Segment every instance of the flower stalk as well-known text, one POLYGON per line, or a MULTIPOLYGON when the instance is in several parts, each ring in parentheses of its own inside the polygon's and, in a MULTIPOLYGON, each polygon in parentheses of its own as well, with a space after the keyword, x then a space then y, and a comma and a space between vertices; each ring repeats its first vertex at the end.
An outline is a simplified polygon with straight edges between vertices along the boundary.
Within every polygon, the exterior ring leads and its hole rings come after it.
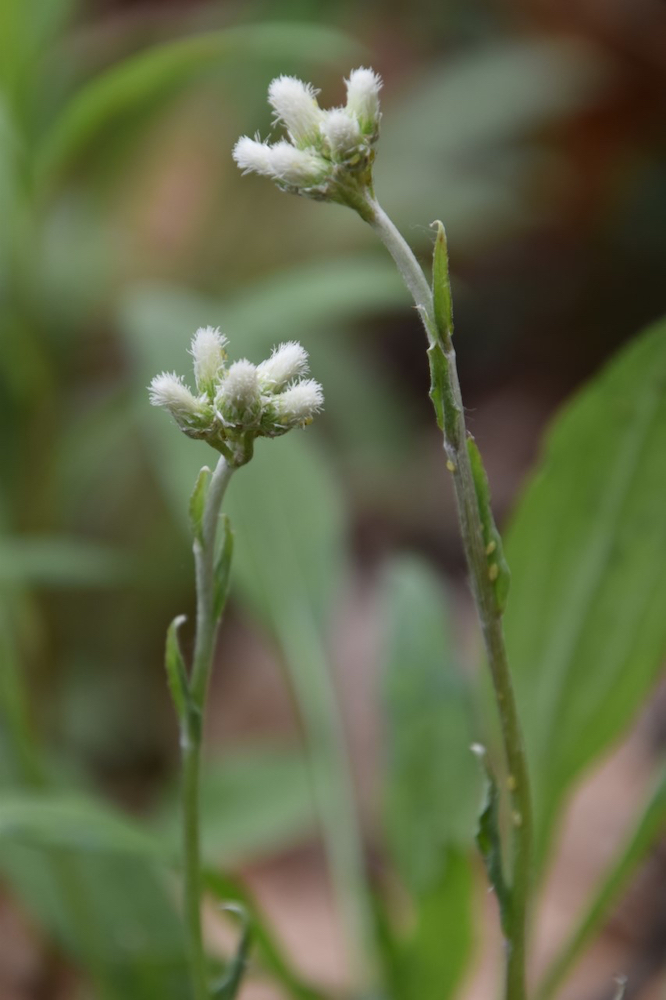
MULTIPOLYGON (((188 675, 177 634, 184 616, 177 617, 168 630, 166 648, 167 675, 179 722, 182 764, 181 792, 184 912, 194 1000, 211 1000, 201 922, 202 878, 200 838, 200 781, 203 726, 217 633, 227 599, 233 543, 229 522, 221 516, 222 502, 232 474, 251 459, 256 437, 279 437, 294 427, 307 426, 324 403, 320 384, 303 376, 307 371, 307 352, 297 343, 282 344, 258 367, 244 359, 227 366, 226 338, 209 326, 198 330, 191 344, 197 393, 192 392, 174 372, 155 376, 150 387, 150 402, 167 410, 186 436, 207 441, 220 455, 213 474, 207 466, 200 471, 190 502, 196 589, 196 629, 191 669, 188 675)), ((240 984, 240 965, 224 996, 231 1000, 240 984)))
MULTIPOLYGON (((506 925, 505 1000, 524 1000, 526 995, 525 974, 527 923, 532 857, 533 828, 531 794, 526 756, 506 650, 502 621, 508 578, 501 554, 501 540, 484 523, 490 513, 478 487, 479 472, 486 483, 478 450, 467 432, 453 344, 449 295, 448 321, 445 326, 435 310, 435 295, 411 249, 387 215, 373 198, 367 197, 372 213, 369 222, 393 258, 414 300, 428 338, 431 375, 431 396, 444 437, 444 446, 455 491, 461 535, 499 714, 503 746, 508 770, 507 785, 511 802, 512 837, 510 899, 506 925)), ((443 228, 440 223, 435 252, 436 269, 447 253, 443 228)), ((448 286, 448 265, 446 261, 442 276, 448 286)))
POLYGON ((318 107, 313 86, 285 76, 272 82, 268 95, 278 120, 285 126, 289 138, 273 145, 244 137, 235 146, 233 156, 241 169, 271 177, 282 190, 318 200, 336 202, 354 209, 373 229, 391 255, 415 303, 426 332, 431 376, 430 394, 443 435, 447 466, 453 478, 462 540, 497 703, 507 770, 507 786, 511 802, 512 842, 510 879, 499 873, 506 902, 502 907, 502 923, 506 944, 505 1000, 525 1000, 526 928, 533 852, 532 811, 528 769, 504 640, 502 620, 510 577, 502 552, 501 539, 493 521, 487 477, 478 448, 467 431, 452 336, 453 326, 446 241, 443 226, 437 223, 432 288, 407 242, 375 199, 372 171, 381 116, 379 105, 380 78, 370 69, 357 69, 349 75, 346 106, 326 111, 318 107))

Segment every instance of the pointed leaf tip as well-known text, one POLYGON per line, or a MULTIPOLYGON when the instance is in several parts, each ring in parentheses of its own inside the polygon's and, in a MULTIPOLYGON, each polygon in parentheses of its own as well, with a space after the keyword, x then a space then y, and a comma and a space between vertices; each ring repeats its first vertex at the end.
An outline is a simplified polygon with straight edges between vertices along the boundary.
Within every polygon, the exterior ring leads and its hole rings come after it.
POLYGON ((223 514, 221 527, 222 541, 220 551, 215 564, 215 580, 214 613, 216 620, 221 616, 225 606, 229 588, 231 562, 233 553, 234 537, 229 518, 223 514))
POLYGON ((203 527, 203 516, 211 473, 209 466, 203 466, 199 473, 189 501, 189 513, 191 528, 194 536, 199 542, 203 541, 202 535, 203 527))
POLYGON ((453 318, 449 268, 448 248, 445 230, 441 221, 438 220, 431 225, 437 228, 433 258, 433 284, 432 288, 434 313, 439 335, 444 345, 448 344, 453 333, 453 318))
POLYGON ((178 636, 178 630, 186 620, 186 616, 180 614, 172 622, 167 631, 165 661, 169 687, 179 721, 182 723, 186 716, 189 703, 189 686, 184 659, 182 653, 178 636))

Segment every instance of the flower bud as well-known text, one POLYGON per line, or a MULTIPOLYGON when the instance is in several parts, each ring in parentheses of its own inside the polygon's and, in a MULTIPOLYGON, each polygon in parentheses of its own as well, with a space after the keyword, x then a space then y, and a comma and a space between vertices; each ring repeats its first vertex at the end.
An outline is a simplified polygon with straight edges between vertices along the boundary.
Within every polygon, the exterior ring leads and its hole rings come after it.
POLYGON ((197 330, 192 341, 191 351, 194 361, 194 372, 197 387, 199 391, 214 395, 218 383, 223 375, 226 356, 225 347, 227 343, 227 338, 220 334, 219 329, 208 326, 197 330))
POLYGON ((312 421, 315 414, 322 408, 324 399, 321 385, 313 379, 306 379, 296 383, 274 397, 275 418, 277 423, 287 428, 298 426, 304 426, 312 421))
POLYGON ((319 126, 323 114, 316 100, 316 92, 312 86, 294 77, 283 75, 273 80, 269 87, 269 102, 273 108, 278 119, 285 125, 294 144, 300 148, 316 143, 319 136, 319 126))
POLYGON ((165 372, 154 377, 149 387, 149 398, 152 405, 165 408, 174 418, 181 428, 187 432, 202 430, 210 418, 205 400, 196 397, 183 383, 182 379, 174 373, 165 372))
POLYGON ((320 127, 326 146, 334 160, 340 162, 348 159, 356 153, 363 139, 357 116, 345 109, 339 108, 327 112, 320 127))
POLYGON ((289 187, 298 188, 306 188, 318 186, 330 171, 331 167, 322 157, 311 151, 298 149, 285 141, 281 141, 271 147, 271 164, 275 180, 289 187))
POLYGON ((243 135, 235 144, 232 155, 239 168, 245 173, 252 172, 262 175, 273 177, 274 173, 271 158, 272 149, 270 145, 243 135))
POLYGON ((243 359, 231 364, 221 385, 215 400, 216 407, 225 423, 238 424, 253 420, 259 412, 261 405, 261 400, 258 373, 256 367, 247 360, 243 359))
POLYGON ((357 117, 362 131, 371 133, 377 130, 380 118, 379 94, 382 84, 381 78, 372 70, 367 68, 360 68, 351 72, 349 78, 346 82, 347 90, 347 110, 354 113, 357 117))
POLYGON ((304 374, 308 366, 308 355, 304 348, 297 342, 286 342, 274 349, 270 358, 261 363, 258 367, 258 373, 261 386, 273 392, 279 391, 292 380, 304 374))

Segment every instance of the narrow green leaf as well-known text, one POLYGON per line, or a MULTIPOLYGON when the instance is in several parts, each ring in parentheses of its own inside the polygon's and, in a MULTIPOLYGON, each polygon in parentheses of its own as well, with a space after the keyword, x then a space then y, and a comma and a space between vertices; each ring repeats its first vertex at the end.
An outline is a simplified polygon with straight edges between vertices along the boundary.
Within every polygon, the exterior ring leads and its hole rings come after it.
POLYGON ((661 321, 625 349, 561 412, 550 433, 542 460, 518 508, 506 543, 513 574, 512 599, 506 619, 506 637, 531 764, 538 831, 538 853, 543 860, 560 804, 575 778, 624 731, 657 676, 666 654, 666 518, 664 507, 666 484, 666 323, 661 321))
POLYGON ((325 994, 307 984, 292 966, 266 920, 248 892, 235 880, 217 870, 205 869, 203 873, 203 883, 206 889, 221 902, 226 905, 232 902, 241 905, 248 914, 252 923, 254 939, 259 960, 264 969, 280 983, 294 1000, 324 1000, 325 994))
POLYGON ((233 58, 272 57, 281 52, 286 57, 303 58, 303 53, 336 59, 348 56, 357 48, 351 40, 333 29, 292 22, 241 26, 219 31, 213 31, 164 43, 132 56, 86 83, 72 97, 46 136, 37 158, 37 173, 43 180, 56 174, 87 146, 94 142, 103 128, 120 123, 125 116, 151 101, 173 94, 192 80, 233 58))
POLYGON ((621 848, 583 914, 558 954, 548 969, 537 992, 538 1000, 550 1000, 589 945, 602 929, 613 907, 629 883, 638 866, 658 839, 662 836, 666 825, 666 769, 661 775, 631 837, 621 848))
POLYGON ((203 541, 202 534, 202 521, 211 472, 209 466, 203 466, 199 473, 192 493, 190 498, 189 509, 190 524, 193 536, 201 542, 203 541))
POLYGON ((4 795, 0 804, 0 840, 45 847, 59 847, 78 852, 108 853, 135 856, 164 861, 164 853, 159 842, 139 827, 107 806, 81 795, 68 795, 53 793, 33 793, 13 791, 4 795))
POLYGON ((215 586, 213 607, 215 620, 219 619, 223 613, 229 590, 231 563, 234 545, 234 535, 232 531, 229 518, 223 514, 221 518, 221 534, 222 540, 219 553, 216 559, 215 568, 215 586))
POLYGON ((510 890, 505 879, 500 831, 500 800, 498 787, 493 773, 489 765, 485 748, 475 745, 474 750, 482 761, 485 777, 485 798, 479 817, 479 823, 476 835, 477 844, 484 861, 489 882, 497 897, 502 928, 507 936, 509 929, 510 907, 510 890))
POLYGON ((180 646, 178 631, 181 626, 187 619, 183 614, 173 620, 167 631, 165 659, 166 670, 169 688, 179 721, 183 723, 185 719, 189 702, 189 684, 184 660, 180 646))
POLYGON ((213 996, 223 1000, 235 1000, 245 974, 253 935, 252 921, 245 907, 237 903, 226 903, 221 905, 223 910, 234 913, 238 916, 241 922, 241 934, 237 948, 226 968, 224 976, 213 988, 213 996))
POLYGON ((438 425, 445 435, 446 443, 451 445, 454 449, 458 447, 459 441, 459 421, 460 413, 450 388, 449 371, 449 361, 441 344, 435 342, 427 351, 430 366, 431 382, 429 394, 435 410, 438 425))
POLYGON ((449 270, 448 250, 445 229, 440 220, 431 224, 437 228, 433 260, 433 300, 435 320, 440 339, 444 346, 448 343, 453 334, 453 322, 452 301, 449 270))
POLYGON ((467 443, 482 526, 488 564, 488 575, 494 586, 495 601, 499 613, 503 613, 506 606, 510 583, 510 571, 503 552, 502 539, 496 527, 492 511, 489 485, 486 473, 480 453, 473 438, 469 435, 467 443))
POLYGON ((103 545, 79 539, 47 535, 17 535, 0 538, 0 585, 28 584, 49 587, 116 587, 126 579, 130 566, 128 557, 103 545))

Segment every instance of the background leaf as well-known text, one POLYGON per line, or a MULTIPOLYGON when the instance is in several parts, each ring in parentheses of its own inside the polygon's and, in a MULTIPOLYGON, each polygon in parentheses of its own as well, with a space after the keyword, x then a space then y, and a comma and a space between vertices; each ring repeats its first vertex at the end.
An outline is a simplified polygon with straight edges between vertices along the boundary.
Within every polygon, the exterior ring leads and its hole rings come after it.
POLYGON ((400 558, 390 565, 384 592, 383 616, 386 633, 385 666, 381 681, 386 722, 386 753, 387 759, 385 819, 389 842, 399 873, 411 895, 415 911, 414 925, 405 936, 396 935, 393 975, 397 975, 397 994, 405 997, 450 996, 466 966, 472 944, 472 878, 469 855, 480 798, 479 766, 470 748, 473 739, 469 695, 455 659, 445 596, 437 578, 424 564, 412 558, 400 558))
POLYGON ((303 51, 323 61, 350 57, 358 48, 349 38, 334 29, 305 24, 262 23, 209 32, 164 43, 130 57, 83 85, 70 99, 45 138, 38 156, 38 170, 44 178, 53 175, 95 139, 102 128, 117 125, 124 116, 135 113, 142 105, 182 91, 183 86, 193 79, 233 58, 244 59, 281 53, 284 59, 302 56, 303 51))
MULTIPOLYGON (((227 866, 255 859, 264 852, 271 852, 292 845, 311 833, 315 825, 315 815, 306 762, 302 754, 279 746, 260 747, 230 753, 220 760, 209 761, 203 769, 201 791, 201 821, 202 851, 209 864, 227 866)), ((180 834, 180 807, 175 792, 160 812, 157 828, 176 853, 178 849, 180 834)))
POLYGON ((666 323, 659 322, 623 351, 564 409, 550 432, 542 461, 516 512, 506 546, 513 581, 506 619, 507 643, 527 738, 537 812, 539 848, 543 856, 558 806, 574 779, 624 731, 654 681, 666 651, 666 584, 664 496, 666 492, 666 323))

